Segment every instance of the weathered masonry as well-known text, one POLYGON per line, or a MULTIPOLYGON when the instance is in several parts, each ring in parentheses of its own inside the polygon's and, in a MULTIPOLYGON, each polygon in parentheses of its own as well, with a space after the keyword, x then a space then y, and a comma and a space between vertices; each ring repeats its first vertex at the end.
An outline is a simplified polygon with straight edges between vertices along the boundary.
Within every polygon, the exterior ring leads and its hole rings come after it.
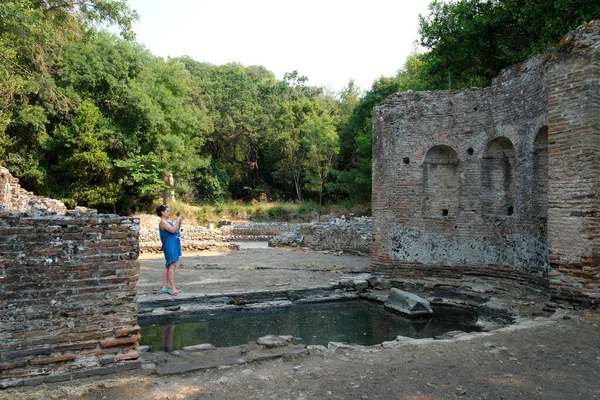
POLYGON ((0 168, 0 388, 26 384, 34 384, 109 373, 139 367, 138 353, 137 349, 140 337, 135 300, 139 272, 138 253, 139 220, 111 215, 98 214, 92 210, 67 211, 63 204, 55 200, 39 198, 21 189, 5 168, 0 168), (44 211, 45 207, 53 208, 56 212, 44 211))
POLYGON ((375 109, 373 140, 373 220, 372 266, 394 276, 481 276, 534 284, 546 289, 556 298, 588 304, 600 304, 600 19, 582 26, 564 38, 555 54, 539 56, 502 72, 490 87, 457 91, 407 92, 393 94, 375 109))

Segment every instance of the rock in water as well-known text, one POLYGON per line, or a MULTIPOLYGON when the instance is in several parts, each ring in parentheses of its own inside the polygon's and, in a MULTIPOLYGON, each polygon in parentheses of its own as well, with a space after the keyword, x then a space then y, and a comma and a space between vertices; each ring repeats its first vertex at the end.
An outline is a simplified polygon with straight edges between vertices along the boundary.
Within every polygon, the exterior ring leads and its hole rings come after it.
POLYGON ((384 305, 385 307, 390 308, 402 314, 409 316, 421 316, 432 315, 433 311, 428 301, 412 293, 403 291, 396 288, 392 288, 384 305))

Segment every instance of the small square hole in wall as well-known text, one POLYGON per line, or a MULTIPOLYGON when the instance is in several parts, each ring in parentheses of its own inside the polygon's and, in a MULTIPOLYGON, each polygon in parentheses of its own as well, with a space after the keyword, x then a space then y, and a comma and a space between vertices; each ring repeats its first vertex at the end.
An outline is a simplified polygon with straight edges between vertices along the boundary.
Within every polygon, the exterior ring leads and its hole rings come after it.
POLYGON ((507 215, 509 216, 513 215, 513 207, 511 206, 509 207, 508 207, 507 211, 507 215))
POLYGON ((442 216, 448 216, 448 209, 442 209, 442 216))
POLYGON ((467 154, 469 155, 473 155, 474 151, 473 148, 468 148, 467 150, 467 154))
POLYGON ((408 157, 404 157, 403 159, 403 163, 408 165, 410 162, 410 158, 408 157))

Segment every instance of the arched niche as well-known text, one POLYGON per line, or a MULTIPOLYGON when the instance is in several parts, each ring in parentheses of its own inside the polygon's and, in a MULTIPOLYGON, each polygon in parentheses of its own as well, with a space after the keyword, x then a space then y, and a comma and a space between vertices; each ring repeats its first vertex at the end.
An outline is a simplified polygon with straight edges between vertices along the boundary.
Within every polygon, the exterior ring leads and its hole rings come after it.
POLYGON ((548 129, 546 125, 538 131, 533 146, 532 194, 531 198, 532 210, 532 214, 537 217, 543 219, 547 219, 548 211, 548 129))
POLYGON ((515 207, 515 185, 514 181, 515 161, 515 153, 513 144, 507 137, 500 137, 494 139, 489 142, 482 158, 481 174, 482 180, 482 212, 484 216, 509 216, 513 214, 515 207))
POLYGON ((459 199, 459 186, 458 157, 456 151, 450 147, 445 145, 438 145, 429 149, 424 157, 423 170, 423 194, 422 215, 426 217, 433 217, 456 216, 458 211, 459 199))

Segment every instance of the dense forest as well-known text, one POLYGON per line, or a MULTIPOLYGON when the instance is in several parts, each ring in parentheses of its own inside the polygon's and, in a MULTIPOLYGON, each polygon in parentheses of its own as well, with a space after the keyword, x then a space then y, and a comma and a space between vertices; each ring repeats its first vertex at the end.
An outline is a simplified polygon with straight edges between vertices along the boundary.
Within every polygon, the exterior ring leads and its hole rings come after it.
POLYGON ((215 65, 185 57, 164 60, 137 43, 131 27, 138 16, 123 0, 1 0, 0 5, 0 165, 6 166, 25 188, 45 196, 61 199, 69 206, 81 205, 126 214, 143 208, 169 193, 169 182, 174 182, 175 197, 190 203, 213 203, 228 199, 333 202, 369 202, 371 194, 371 120, 373 107, 395 91, 455 89, 488 85, 500 70, 541 52, 551 51, 565 33, 581 24, 600 17, 600 3, 596 0, 478 0, 432 1, 427 15, 420 16, 420 50, 410 55, 395 76, 378 78, 366 92, 350 81, 339 94, 306 84, 309 79, 292 70, 280 80, 264 67, 237 64, 215 65), (108 25, 119 28, 120 36, 99 29, 108 25))

